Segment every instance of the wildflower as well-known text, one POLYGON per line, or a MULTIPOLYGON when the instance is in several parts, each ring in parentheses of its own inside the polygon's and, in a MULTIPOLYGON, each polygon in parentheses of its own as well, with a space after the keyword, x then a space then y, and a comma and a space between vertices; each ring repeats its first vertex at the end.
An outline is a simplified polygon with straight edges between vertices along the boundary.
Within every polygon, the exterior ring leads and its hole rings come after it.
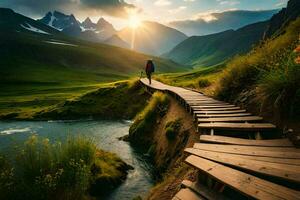
POLYGON ((298 45, 298 47, 294 49, 295 54, 296 53, 300 53, 300 45, 298 45))
POLYGON ((300 56, 298 56, 295 60, 296 65, 297 64, 300 64, 300 56))

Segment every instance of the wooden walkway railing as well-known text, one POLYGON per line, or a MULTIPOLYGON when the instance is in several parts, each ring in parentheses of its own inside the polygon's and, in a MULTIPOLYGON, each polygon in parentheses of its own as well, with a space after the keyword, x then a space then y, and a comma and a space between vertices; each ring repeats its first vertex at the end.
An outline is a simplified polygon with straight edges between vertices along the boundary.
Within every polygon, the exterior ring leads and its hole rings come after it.
POLYGON ((194 117, 198 127, 199 137, 199 143, 195 143, 193 147, 185 149, 188 156, 185 162, 215 180, 214 185, 210 185, 210 190, 199 181, 194 183, 186 180, 182 182, 182 188, 173 199, 179 200, 220 199, 231 199, 232 197, 227 198, 222 193, 226 187, 236 190, 245 196, 256 199, 300 199, 300 149, 295 148, 291 142, 287 139, 259 140, 245 138, 252 138, 261 139, 262 136, 272 136, 277 130, 275 125, 265 122, 262 117, 253 115, 240 107, 208 97, 200 93, 186 89, 167 85, 157 81, 153 80, 150 86, 147 79, 140 80, 149 90, 166 92, 178 99, 194 117), (205 136, 205 131, 210 134, 205 136))

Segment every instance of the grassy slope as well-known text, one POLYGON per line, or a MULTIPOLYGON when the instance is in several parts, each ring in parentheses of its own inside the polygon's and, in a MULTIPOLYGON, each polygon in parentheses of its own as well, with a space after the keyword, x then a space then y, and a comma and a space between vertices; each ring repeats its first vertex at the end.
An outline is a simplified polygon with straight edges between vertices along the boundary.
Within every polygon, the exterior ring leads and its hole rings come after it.
POLYGON ((223 65, 218 65, 211 67, 201 67, 197 68, 194 70, 189 72, 177 73, 163 74, 155 76, 155 80, 156 79, 165 83, 177 86, 186 87, 187 87, 199 90, 208 94, 212 94, 211 91, 212 93, 211 87, 214 85, 222 71, 225 67, 225 65, 221 64, 223 65))
POLYGON ((65 102, 51 107, 35 114, 36 115, 31 116, 36 119, 71 119, 92 117, 96 118, 107 119, 132 119, 135 115, 138 112, 147 104, 147 100, 149 96, 141 86, 139 82, 134 80, 129 82, 125 81, 112 83, 106 85, 102 85, 101 87, 93 91, 83 95, 75 99, 65 101, 65 102))
POLYGON ((294 50, 299 42, 300 18, 289 25, 285 30, 282 35, 264 42, 264 44, 256 47, 249 53, 243 56, 238 56, 222 67, 222 65, 204 69, 196 70, 195 72, 185 73, 160 75, 156 78, 164 82, 175 85, 191 87, 202 90, 206 93, 227 101, 234 101, 248 107, 252 111, 264 115, 269 119, 279 124, 290 119, 296 119, 300 110, 300 74, 299 65, 296 60, 299 53, 294 50), (205 79, 210 83, 203 84, 205 79))
POLYGON ((212 65, 220 64, 238 54, 242 54, 248 52, 254 44, 256 44, 263 38, 263 34, 267 26, 268 22, 267 21, 253 24, 246 26, 235 31, 231 30, 219 33, 209 35, 205 36, 194 36, 189 38, 175 47, 171 52, 165 55, 166 57, 171 59, 175 61, 175 62, 193 65, 211 66, 212 65))
MULTIPOLYGON (((10 32, 1 32, 0 36, 6 39, 0 41, 1 48, 0 49, 0 83, 1 87, 0 94, 0 114, 5 115, 12 113, 21 113, 21 118, 26 118, 31 116, 34 112, 42 110, 53 105, 78 96, 102 86, 100 84, 127 79, 132 76, 138 75, 143 68, 145 60, 151 57, 146 55, 120 48, 111 46, 80 41, 62 36, 46 36, 38 34, 10 32), (51 38, 68 43, 78 45, 77 47, 50 44, 45 42, 50 40, 51 38)), ((156 63, 158 72, 165 72, 180 71, 185 68, 170 61, 154 58, 156 63)))

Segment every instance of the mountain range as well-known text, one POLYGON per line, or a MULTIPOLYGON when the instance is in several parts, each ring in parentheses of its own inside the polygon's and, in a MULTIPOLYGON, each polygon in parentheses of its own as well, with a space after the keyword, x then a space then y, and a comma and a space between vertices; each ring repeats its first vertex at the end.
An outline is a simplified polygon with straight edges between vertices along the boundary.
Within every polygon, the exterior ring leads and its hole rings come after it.
POLYGON ((170 50, 178 44, 188 38, 185 34, 177 30, 155 22, 148 21, 144 21, 141 26, 133 30, 129 27, 127 27, 118 32, 119 37, 123 39, 127 43, 131 44, 132 48, 137 51, 153 55, 160 55, 170 50))
POLYGON ((268 20, 275 14, 279 12, 279 10, 266 10, 256 11, 236 10, 231 11, 227 11, 218 13, 213 13, 202 15, 200 15, 197 19, 189 20, 174 21, 169 23, 170 26, 187 34, 193 36, 199 36, 212 34, 232 29, 235 30, 247 25, 258 22, 268 20))
POLYGON ((238 54, 243 54, 248 52, 255 45, 265 38, 275 34, 277 32, 280 34, 281 27, 286 26, 291 21, 297 18, 300 14, 300 0, 290 0, 288 3, 287 8, 283 8, 280 12, 274 15, 268 20, 251 24, 236 30, 229 30, 219 33, 202 36, 195 36, 191 37, 179 44, 169 52, 163 55, 163 57, 174 60, 176 62, 183 64, 202 66, 209 66, 218 64, 224 62, 229 59, 238 54))
MULTIPOLYGON (((114 46, 130 49, 147 54, 159 56, 162 55, 188 65, 200 62, 194 62, 194 57, 200 54, 199 51, 192 53, 194 54, 187 63, 188 58, 183 58, 188 52, 187 50, 183 53, 175 51, 174 56, 170 56, 165 52, 174 52, 172 49, 188 38, 186 45, 193 41, 195 42, 194 37, 189 38, 183 33, 174 28, 169 27, 159 23, 150 21, 144 21, 141 26, 134 29, 130 27, 126 27, 118 31, 114 27, 114 26, 103 18, 100 18, 96 24, 88 17, 81 23, 73 14, 67 15, 57 11, 53 12, 48 12, 43 18, 38 21, 56 29, 67 35, 89 41, 94 42, 102 43, 114 46)), ((172 22, 171 25, 188 33, 191 28, 201 34, 208 33, 215 33, 227 30, 235 29, 252 23, 268 19, 275 13, 276 13, 280 10, 270 10, 268 11, 230 11, 219 13, 214 13, 210 14, 213 20, 208 22, 207 22, 202 19, 191 21, 172 22)), ((233 50, 229 51, 227 54, 222 52, 213 63, 218 62, 237 53, 243 53, 247 51, 251 48, 252 42, 257 42, 257 36, 261 33, 255 33, 255 36, 249 36, 250 38, 243 38, 248 40, 247 44, 241 45, 233 50)), ((208 50, 214 48, 213 45, 209 45, 209 47, 204 49, 208 50)), ((204 55, 200 55, 204 60, 209 59, 204 55)), ((201 64, 211 64, 209 61, 208 62, 204 62, 201 64)), ((201 43, 201 42, 194 44, 198 47, 201 43)), ((237 34, 241 31, 237 30, 237 34)), ((220 48, 221 52, 224 49, 220 48)), ((228 46, 233 47, 233 45, 228 46)))
POLYGON ((82 23, 77 20, 73 14, 69 15, 67 15, 57 11, 53 11, 55 12, 48 12, 42 19, 38 20, 38 21, 48 25, 68 35, 77 37, 90 41, 96 42, 100 42, 108 39, 112 36, 117 32, 113 26, 112 24, 111 24, 103 18, 100 18, 97 23, 93 23, 90 19, 91 18, 86 18, 82 23))
MULTIPOLYGON (((0 83, 15 83, 20 82, 25 83, 29 83, 37 82, 53 84, 62 80, 73 80, 88 81, 92 76, 94 81, 117 80, 127 77, 133 74, 139 75, 144 66, 147 59, 152 58, 158 67, 156 72, 174 72, 186 70, 186 66, 179 65, 169 60, 143 54, 126 49, 104 44, 85 41, 75 37, 71 37, 58 30, 42 23, 19 14, 10 9, 0 8, 0 37, 5 39, 0 41, 0 76, 1 78, 0 83)), ((111 43, 119 40, 118 36, 113 36, 111 43)), ((63 28, 62 23, 59 27, 63 28)))
POLYGON ((118 31, 114 28, 112 24, 107 21, 103 18, 100 18, 97 23, 93 23, 89 17, 85 19, 82 23, 77 20, 74 15, 66 15, 57 11, 52 12, 48 12, 43 18, 38 21, 43 23, 56 29, 67 35, 79 38, 85 40, 95 42, 103 43, 124 48, 132 48, 134 50, 144 53, 154 55, 159 55, 170 50, 179 43, 186 39, 188 37, 186 35, 174 29, 158 23, 154 22, 142 22, 143 26, 140 27, 134 30, 130 27, 126 27, 122 30, 118 31), (135 35, 134 41, 132 41, 133 30, 135 35))

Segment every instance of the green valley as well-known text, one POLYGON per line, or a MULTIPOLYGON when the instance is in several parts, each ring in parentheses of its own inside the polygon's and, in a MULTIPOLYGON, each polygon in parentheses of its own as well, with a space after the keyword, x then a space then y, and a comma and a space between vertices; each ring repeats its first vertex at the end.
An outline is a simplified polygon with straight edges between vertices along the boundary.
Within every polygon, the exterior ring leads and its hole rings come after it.
POLYGON ((15 200, 46 200, 51 199, 70 200, 171 200, 234 199, 300 199, 300 150, 300 37, 300 0, 279 1, 212 1, 183 1, 179 4, 169 0, 147 1, 136 1, 124 0, 102 1, 98 0, 35 2, 28 0, 0 0, 0 199, 15 200))

